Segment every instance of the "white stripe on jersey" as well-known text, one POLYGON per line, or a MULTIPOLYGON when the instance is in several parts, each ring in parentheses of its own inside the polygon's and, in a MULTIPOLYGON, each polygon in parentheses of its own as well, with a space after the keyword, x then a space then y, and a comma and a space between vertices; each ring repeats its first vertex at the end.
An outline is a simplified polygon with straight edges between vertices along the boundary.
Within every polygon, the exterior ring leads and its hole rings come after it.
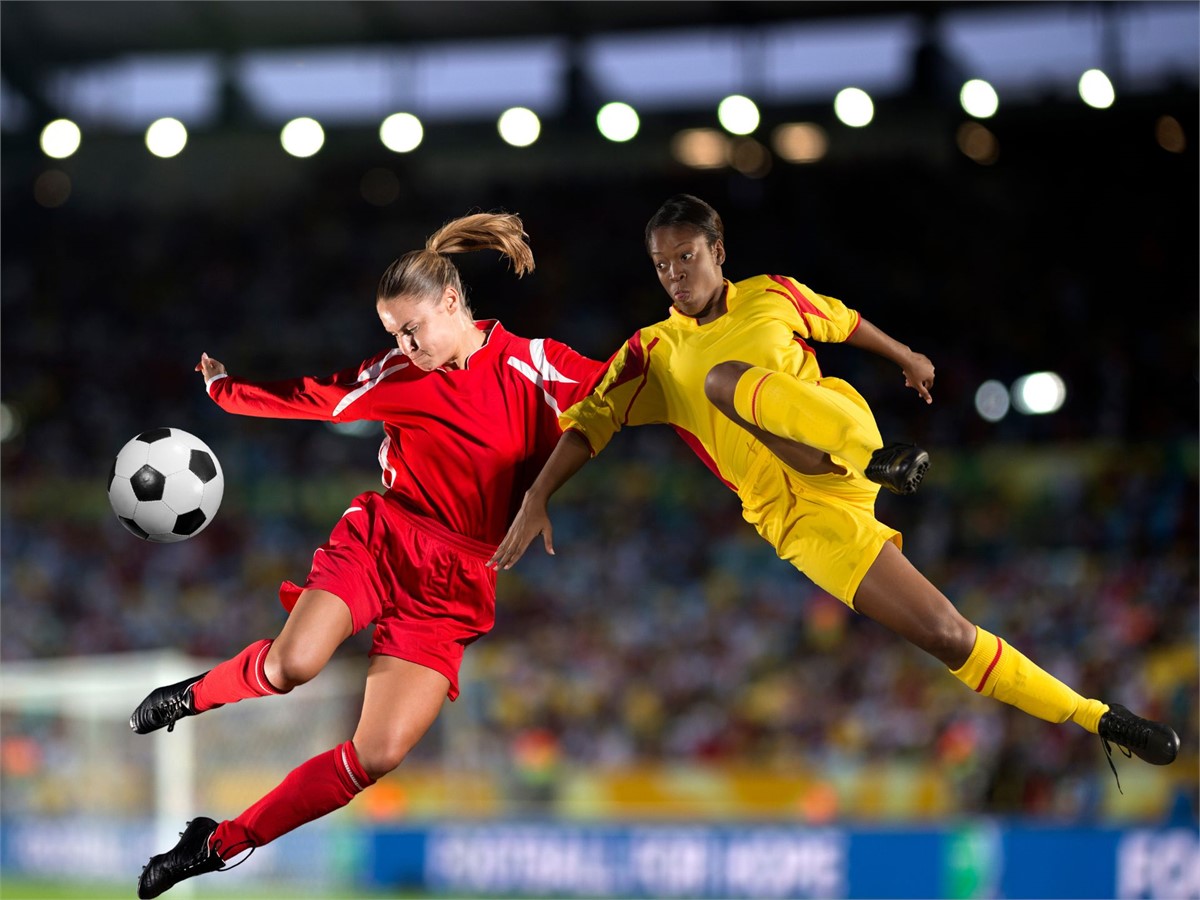
POLYGON ((385 433, 378 452, 378 460, 383 472, 381 480, 385 488, 390 490, 394 485, 397 473, 395 469, 388 462, 388 457, 391 445, 391 437, 385 433))
POLYGON ((513 356, 508 357, 507 363, 527 378, 537 387, 541 389, 546 402, 557 416, 561 413, 556 400, 545 388, 545 382, 577 383, 575 379, 567 377, 558 371, 546 357, 543 339, 533 339, 529 341, 530 354, 533 366, 513 356))
POLYGON ((389 375, 408 366, 409 362, 405 361, 399 364, 384 368, 385 364, 395 356, 404 354, 398 348, 391 351, 380 360, 359 373, 357 382, 366 382, 345 395, 332 412, 332 416, 336 417, 346 409, 350 404, 369 391, 389 375))

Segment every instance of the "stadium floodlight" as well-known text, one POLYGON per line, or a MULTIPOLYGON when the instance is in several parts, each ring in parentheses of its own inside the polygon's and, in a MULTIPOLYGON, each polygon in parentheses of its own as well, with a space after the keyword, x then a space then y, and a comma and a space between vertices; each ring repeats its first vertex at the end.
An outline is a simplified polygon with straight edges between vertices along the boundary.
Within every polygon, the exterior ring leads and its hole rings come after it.
POLYGON ((755 102, 746 96, 734 94, 726 97, 719 103, 717 112, 719 122, 726 131, 736 135, 749 135, 757 129, 761 119, 760 112, 755 102))
POLYGON ((672 138, 671 145, 672 154, 677 161, 691 168, 702 169, 721 168, 728 164, 731 151, 729 140, 722 132, 712 128, 694 128, 680 131, 672 138))
POLYGON ((852 127, 864 127, 872 121, 874 116, 874 105, 870 96, 864 90, 854 87, 847 87, 837 93, 834 103, 834 110, 837 117, 843 124, 852 127))
POLYGON ((1106 109, 1112 106, 1115 100, 1115 91, 1111 82, 1105 73, 1098 69, 1090 69, 1083 73, 1079 79, 1078 88, 1081 99, 1088 105, 1097 109, 1106 109))
POLYGON ((526 147, 531 145, 538 139, 541 129, 540 118, 531 110, 524 107, 514 107, 504 111, 498 119, 497 126, 500 135, 505 142, 515 147, 526 147))
POLYGON ((971 79, 964 83, 960 91, 960 104, 966 113, 976 118, 988 118, 994 115, 998 108, 998 96, 993 86, 989 83, 981 79, 971 79))
POLYGON ((1168 152, 1175 153, 1183 153, 1187 147, 1186 135, 1180 122, 1174 116, 1164 115, 1158 118, 1155 125, 1155 138, 1160 147, 1168 152))
POLYGON ((322 126, 314 119, 307 117, 301 117, 292 120, 285 125, 280 134, 281 143, 286 152, 295 157, 304 158, 310 157, 317 153, 324 144, 325 136, 322 126))
POLYGON ((997 380, 989 380, 981 384, 974 395, 975 408, 980 417, 989 422, 998 422, 1006 416, 1010 408, 1009 392, 1003 383, 997 380))
POLYGON ((186 146, 188 139, 187 128, 177 118, 165 117, 157 120, 148 127, 145 133, 145 143, 148 150, 154 155, 160 158, 171 158, 177 156, 186 146))
POLYGON ((381 124, 379 131, 380 139, 384 146, 396 153, 407 153, 419 146, 423 139, 423 125, 415 115, 405 112, 397 112, 385 118, 381 124))
POLYGON ((19 433, 21 424, 19 416, 13 408, 6 403, 0 402, 0 442, 4 442, 13 438, 19 433))
POLYGON ((992 165, 998 160, 1000 151, 998 141, 993 133, 980 123, 973 121, 966 121, 958 128, 956 134, 956 141, 959 148, 965 155, 980 165, 992 165))
POLYGON ((772 134, 772 145, 776 153, 785 160, 792 163, 813 163, 824 157, 828 148, 828 139, 824 130, 818 124, 806 122, 795 122, 779 125, 772 134))
POLYGON ((597 127, 603 137, 614 142, 625 142, 632 139, 637 133, 640 127, 640 119, 635 109, 628 104, 621 102, 611 102, 606 104, 598 111, 596 119, 597 127))
POLYGON ((1063 406, 1066 396, 1066 388, 1063 379, 1056 373, 1047 371, 1032 373, 1021 377, 1014 382, 1010 392, 1013 406, 1018 412, 1029 415, 1041 415, 1056 412, 1063 406))
POLYGON ((57 119, 45 125, 40 136, 40 147, 46 156, 56 159, 63 159, 69 157, 77 151, 81 143, 81 131, 75 123, 67 119, 57 119))

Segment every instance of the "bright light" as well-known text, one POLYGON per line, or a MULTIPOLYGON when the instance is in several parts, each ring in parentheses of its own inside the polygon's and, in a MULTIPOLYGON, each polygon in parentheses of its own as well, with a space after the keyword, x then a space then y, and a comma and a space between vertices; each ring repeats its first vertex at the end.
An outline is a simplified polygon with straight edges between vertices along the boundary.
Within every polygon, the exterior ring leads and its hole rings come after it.
POLYGON ((177 119, 167 117, 158 119, 147 128, 145 135, 145 143, 149 151, 154 155, 161 158, 171 158, 179 154, 185 148, 188 138, 186 127, 177 119))
POLYGON ((72 188, 71 180, 66 173, 56 169, 50 169, 39 175, 34 184, 34 199, 40 205, 46 208, 55 208, 61 206, 69 199, 72 188))
POLYGON ((1157 120, 1155 127, 1155 137, 1160 147, 1171 153, 1183 153, 1187 147, 1186 135, 1180 122, 1172 116, 1164 115, 1157 120))
POLYGON ((786 161, 793 163, 811 163, 820 160, 827 153, 828 141, 825 131, 818 125, 811 123, 787 123, 777 127, 772 134, 772 144, 777 154, 786 161))
POLYGON ((762 178, 769 173, 772 163, 772 158, 768 149, 757 141, 751 138, 741 138, 734 142, 733 150, 730 156, 731 165, 738 171, 750 178, 762 178))
POLYGON ((1065 401, 1066 393, 1065 383, 1059 375, 1053 372, 1039 372, 1020 377, 1013 385, 1011 391, 1012 404, 1017 411, 1025 414, 1036 415, 1052 413, 1060 409, 1065 401))
POLYGON ((1006 416, 1010 408, 1009 391, 1002 382, 995 380, 989 380, 980 385, 975 394, 975 408, 980 417, 990 422, 998 422, 1006 416))
POLYGON ((410 113, 400 112, 386 117, 380 127, 379 134, 381 141, 388 149, 398 153, 406 153, 411 151, 419 145, 423 138, 423 127, 419 119, 410 113))
POLYGON ((675 159, 684 165, 700 169, 720 168, 727 164, 730 154, 729 139, 716 129, 706 128, 680 130, 673 138, 671 144, 672 153, 675 159))
POLYGON ((834 107, 835 113, 840 121, 847 126, 856 127, 863 127, 872 121, 874 114, 874 105, 869 95, 861 89, 850 87, 842 90, 835 96, 834 107))
POLYGON ((81 131, 75 123, 66 119, 58 119, 47 124, 40 134, 40 145, 44 154, 52 158, 59 159, 67 158, 77 151, 81 143, 81 131))
POLYGON ((1109 108, 1115 100, 1115 92, 1111 82, 1104 72, 1098 69, 1092 69, 1083 73, 1079 81, 1078 88, 1081 99, 1088 105, 1094 108, 1101 109, 1109 108))
POLYGON ((960 93, 960 104, 966 113, 976 118, 988 118, 994 115, 998 108, 998 96, 992 85, 982 79, 972 79, 963 84, 960 93))
POLYGON ((606 104, 598 111, 596 119, 597 127, 603 137, 613 142, 624 142, 633 138, 639 130, 640 122, 637 112, 632 106, 622 102, 611 102, 606 104))
POLYGON ((0 442, 8 441, 16 436, 20 430, 20 419, 13 408, 6 403, 0 402, 0 442))
POLYGON ((534 143, 539 137, 541 128, 540 121, 535 112, 523 107, 514 107, 505 111, 498 120, 497 127, 501 137, 507 143, 516 147, 525 147, 534 143))
POLYGON ((760 113, 755 103, 747 97, 740 95, 730 95, 720 102, 717 113, 720 124, 729 132, 736 135, 747 135, 753 132, 758 126, 760 122, 760 113))
POLYGON ((959 149, 968 157, 981 165, 990 165, 996 162, 999 156, 999 147, 998 142, 994 134, 984 126, 974 121, 969 121, 962 124, 957 131, 956 138, 959 149))
POLYGON ((321 126, 316 120, 306 117, 300 117, 288 122, 281 131, 281 143, 286 152, 293 156, 303 158, 311 157, 321 149, 325 139, 324 132, 321 126))

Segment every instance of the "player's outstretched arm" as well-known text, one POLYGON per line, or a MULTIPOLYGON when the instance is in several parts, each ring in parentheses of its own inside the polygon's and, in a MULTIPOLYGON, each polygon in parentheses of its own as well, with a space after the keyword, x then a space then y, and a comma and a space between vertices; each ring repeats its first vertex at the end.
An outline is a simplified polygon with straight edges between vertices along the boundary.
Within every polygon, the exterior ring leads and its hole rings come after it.
POLYGON ((846 342, 852 346, 867 350, 892 361, 900 367, 905 377, 905 385, 914 389, 928 404, 932 402, 931 390, 934 380, 935 369, 929 358, 894 339, 864 318, 860 318, 859 326, 846 342))
POLYGON ((518 561, 537 534, 543 535, 546 552, 553 555, 552 526, 546 509, 551 495, 576 473, 592 457, 591 449, 585 438, 573 430, 567 430, 560 438, 554 450, 536 479, 525 495, 521 506, 501 543, 488 563, 489 568, 508 569, 518 561))
POLYGON ((207 352, 202 352, 201 357, 194 370, 201 373, 204 377, 206 382, 215 376, 227 374, 226 368, 223 363, 208 356, 207 352))

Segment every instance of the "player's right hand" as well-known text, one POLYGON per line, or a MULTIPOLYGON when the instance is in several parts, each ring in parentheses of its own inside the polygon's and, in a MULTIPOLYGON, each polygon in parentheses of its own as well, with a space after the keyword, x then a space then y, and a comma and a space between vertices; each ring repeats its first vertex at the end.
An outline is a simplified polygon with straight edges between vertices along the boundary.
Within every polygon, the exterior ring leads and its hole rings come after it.
POLYGON ((194 370, 203 374, 206 382, 215 376, 227 374, 226 369, 223 363, 208 356, 207 352, 202 352, 201 357, 194 370))

